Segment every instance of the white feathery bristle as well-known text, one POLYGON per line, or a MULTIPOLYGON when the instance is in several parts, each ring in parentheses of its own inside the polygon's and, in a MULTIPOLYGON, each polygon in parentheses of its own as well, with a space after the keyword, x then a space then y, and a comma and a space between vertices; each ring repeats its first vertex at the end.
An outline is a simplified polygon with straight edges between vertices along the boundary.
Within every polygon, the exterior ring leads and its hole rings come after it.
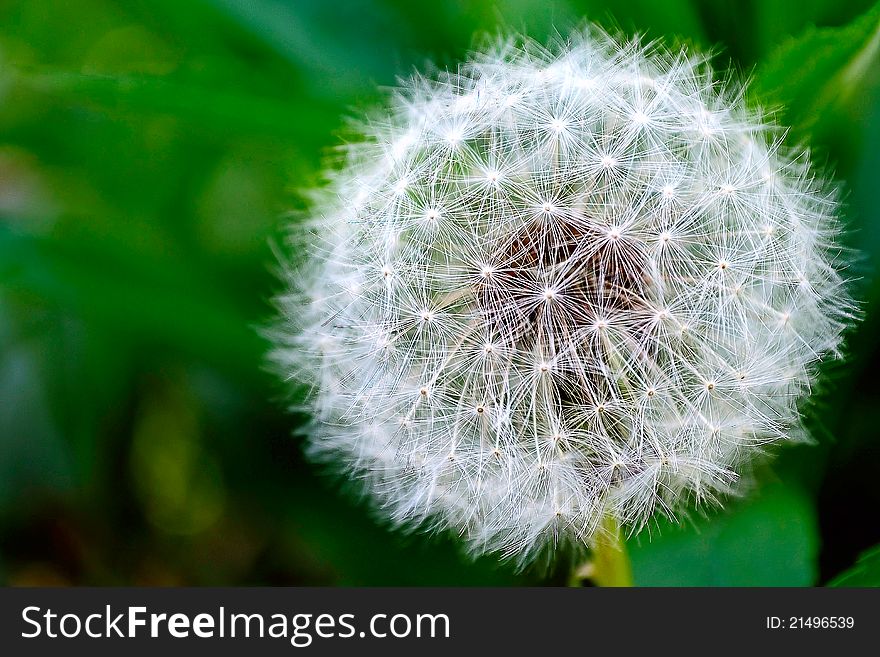
POLYGON ((287 321, 277 332, 275 359, 287 376, 310 385, 310 453, 363 481, 365 489, 397 524, 455 531, 476 554, 492 551, 526 564, 545 548, 564 542, 589 546, 608 517, 635 532, 657 511, 671 516, 691 503, 716 500, 732 491, 758 453, 803 434, 796 403, 807 393, 822 356, 836 354, 854 309, 840 272, 836 191, 811 171, 807 153, 782 149, 780 130, 746 107, 741 87, 716 81, 704 57, 617 39, 591 27, 547 49, 522 38, 493 45, 453 72, 406 81, 385 110, 360 126, 366 139, 346 149, 345 161, 316 200, 309 231, 307 264, 289 269, 290 293, 279 301, 287 321))

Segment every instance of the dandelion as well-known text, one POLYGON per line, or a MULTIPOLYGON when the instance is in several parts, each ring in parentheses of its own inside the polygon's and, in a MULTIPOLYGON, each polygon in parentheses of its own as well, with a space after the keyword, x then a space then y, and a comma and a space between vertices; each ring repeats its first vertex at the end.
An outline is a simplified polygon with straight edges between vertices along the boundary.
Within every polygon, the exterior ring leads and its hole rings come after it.
POLYGON ((290 292, 279 301, 287 320, 276 333, 275 360, 286 375, 309 385, 309 453, 361 481, 386 515, 397 524, 455 531, 476 555, 490 551, 526 564, 548 547, 595 544, 607 520, 635 532, 658 513, 672 516, 694 504, 715 502, 738 490, 751 462, 771 446, 803 438, 797 403, 808 391, 821 358, 836 354, 854 309, 841 276, 836 193, 811 170, 807 153, 783 148, 781 131, 745 105, 742 87, 717 81, 703 56, 617 39, 591 27, 548 49, 520 39, 494 44, 455 71, 411 80, 395 93, 387 109, 361 124, 364 141, 347 147, 343 164, 316 198, 308 232, 297 229, 309 252, 304 265, 289 268, 290 292))

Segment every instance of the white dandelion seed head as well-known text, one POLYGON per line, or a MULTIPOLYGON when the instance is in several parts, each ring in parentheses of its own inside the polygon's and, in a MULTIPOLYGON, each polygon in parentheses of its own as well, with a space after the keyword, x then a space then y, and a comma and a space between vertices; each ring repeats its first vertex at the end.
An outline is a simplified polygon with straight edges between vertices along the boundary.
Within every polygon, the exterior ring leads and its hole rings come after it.
POLYGON ((401 87, 386 110, 363 126, 366 140, 347 149, 345 162, 315 203, 307 265, 290 270, 291 293, 279 300, 288 322, 278 331, 275 358, 287 375, 311 385, 309 452, 357 477, 390 518, 403 525, 453 530, 478 554, 489 551, 527 562, 548 546, 591 543, 607 515, 636 531, 656 512, 668 514, 731 492, 751 461, 769 445, 792 440, 801 433, 797 402, 807 392, 822 356, 836 354, 853 310, 841 273, 836 194, 811 170, 806 153, 782 149, 779 131, 745 106, 740 87, 719 85, 703 57, 619 40, 592 27, 548 49, 523 40, 495 44, 456 70, 431 79, 417 78, 401 87))

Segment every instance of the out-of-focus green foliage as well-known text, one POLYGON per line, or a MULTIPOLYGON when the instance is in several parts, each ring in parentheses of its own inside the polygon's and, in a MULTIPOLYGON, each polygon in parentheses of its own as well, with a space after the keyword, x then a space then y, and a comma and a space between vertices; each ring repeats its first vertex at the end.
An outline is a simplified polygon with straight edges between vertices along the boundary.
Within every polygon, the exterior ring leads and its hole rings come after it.
POLYGON ((876 546, 860 555, 856 564, 851 568, 842 573, 829 582, 829 586, 838 587, 880 587, 880 546, 876 546))
POLYGON ((280 241, 287 211, 305 209, 299 192, 320 182, 321 163, 339 143, 345 117, 382 100, 383 87, 429 61, 454 66, 481 32, 521 30, 541 40, 587 20, 717 52, 716 65, 756 79, 750 97, 795 125, 795 139, 809 139, 819 163, 828 162, 846 182, 849 243, 863 254, 852 270, 865 305, 865 322, 851 337, 847 364, 829 369, 816 403, 805 409, 818 444, 788 450, 758 477, 756 494, 684 527, 656 527, 631 541, 637 584, 808 584, 825 582, 879 540, 880 458, 876 327, 880 285, 872 270, 880 255, 880 121, 877 8, 867 0, 843 3, 826 0, 692 0, 452 2, 273 0, 80 0, 71 4, 15 0, 0 5, 0 548, 0 580, 10 583, 141 584, 504 584, 566 581, 565 573, 514 572, 487 559, 471 564, 450 537, 406 536, 383 527, 344 485, 303 461, 293 430, 306 419, 285 413, 287 389, 264 370, 265 344, 257 329, 273 315, 269 300, 278 287, 271 244, 280 241))
POLYGON ((782 110, 777 118, 785 125, 794 127, 800 135, 834 130, 833 121, 840 121, 840 114, 850 103, 864 104, 864 92, 869 90, 879 74, 877 63, 880 58, 880 4, 851 23, 837 28, 810 28, 803 34, 786 40, 759 66, 752 89, 757 97, 773 103, 782 110))

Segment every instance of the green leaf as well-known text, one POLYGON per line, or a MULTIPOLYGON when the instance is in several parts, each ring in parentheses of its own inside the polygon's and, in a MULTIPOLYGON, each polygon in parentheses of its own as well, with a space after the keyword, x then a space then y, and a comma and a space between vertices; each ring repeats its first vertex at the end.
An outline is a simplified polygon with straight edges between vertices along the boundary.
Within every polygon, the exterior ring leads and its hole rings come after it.
POLYGON ((880 544, 861 554, 853 567, 840 574, 827 584, 831 587, 880 587, 880 544))
POLYGON ((834 28, 811 28, 801 35, 782 44, 757 70, 751 91, 759 102, 775 107, 782 106, 781 123, 795 127, 801 133, 811 132, 822 128, 819 124, 830 118, 831 110, 842 107, 859 95, 880 60, 880 2, 868 12, 848 25, 834 28))
POLYGON ((635 585, 641 586, 808 586, 813 584, 817 576, 816 563, 818 548, 817 523, 811 501, 800 488, 773 484, 758 491, 752 498, 732 503, 728 508, 685 528, 666 522, 651 530, 652 538, 646 532, 629 542, 635 585))

